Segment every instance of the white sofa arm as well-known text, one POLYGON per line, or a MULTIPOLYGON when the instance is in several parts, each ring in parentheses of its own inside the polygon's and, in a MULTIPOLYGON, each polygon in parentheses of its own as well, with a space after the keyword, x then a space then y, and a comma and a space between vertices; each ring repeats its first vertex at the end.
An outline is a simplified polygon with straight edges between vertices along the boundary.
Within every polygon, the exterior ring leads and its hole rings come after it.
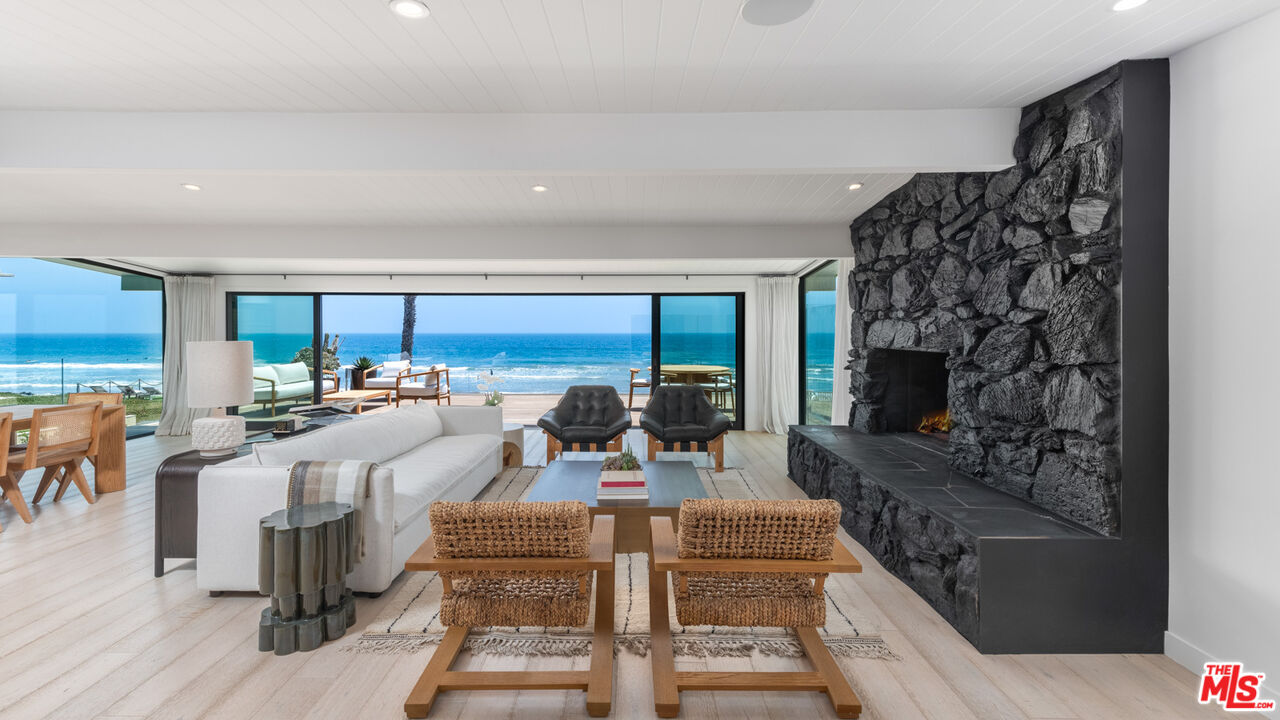
MULTIPOLYGON (((289 468, 276 466, 236 465, 219 465, 202 469, 198 482, 197 587, 207 591, 258 591, 259 519, 286 506, 289 468)), ((392 546, 394 527, 394 477, 391 469, 379 467, 373 475, 364 515, 365 557, 347 579, 347 586, 357 591, 382 592, 400 571, 392 568, 392 546)))
POLYGON ((439 406, 434 409, 441 421, 444 435, 490 434, 501 437, 503 420, 501 408, 494 406, 468 407, 457 406, 439 406))

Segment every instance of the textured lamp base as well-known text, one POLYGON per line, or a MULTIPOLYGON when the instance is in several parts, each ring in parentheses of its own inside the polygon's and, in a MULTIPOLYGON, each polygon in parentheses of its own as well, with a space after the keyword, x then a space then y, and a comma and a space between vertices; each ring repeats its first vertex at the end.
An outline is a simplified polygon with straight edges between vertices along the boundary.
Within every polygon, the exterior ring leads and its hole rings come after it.
POLYGON ((200 452, 202 457, 216 457, 233 454, 245 440, 245 419, 241 416, 221 416, 196 419, 192 426, 191 437, 192 447, 200 452))

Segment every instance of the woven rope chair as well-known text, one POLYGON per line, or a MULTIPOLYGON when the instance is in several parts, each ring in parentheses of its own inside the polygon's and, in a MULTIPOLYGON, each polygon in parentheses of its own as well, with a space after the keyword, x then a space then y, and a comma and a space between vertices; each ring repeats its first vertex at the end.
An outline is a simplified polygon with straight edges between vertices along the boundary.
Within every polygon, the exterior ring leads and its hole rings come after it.
POLYGON ((815 629, 825 624, 824 580, 829 572, 861 572, 861 565, 836 538, 840 514, 840 504, 830 500, 763 501, 751 500, 685 499, 680 507, 678 539, 667 516, 651 518, 650 590, 655 708, 660 718, 678 715, 680 690, 815 691, 827 693, 839 718, 855 718, 861 713, 861 703, 815 629), (667 603, 667 572, 671 573, 678 622, 685 625, 792 627, 815 669, 808 672, 675 672, 667 603))
POLYGON ((438 693, 450 690, 541 689, 579 689, 585 691, 587 713, 595 718, 608 715, 611 707, 613 650, 614 517, 601 515, 592 520, 584 502, 569 501, 549 503, 483 502, 434 502, 428 510, 432 534, 406 563, 406 571, 438 571, 443 585, 440 621, 449 628, 404 705, 409 718, 426 718, 438 693), (472 626, 585 626, 589 613, 594 573, 596 613, 589 671, 509 673, 449 671, 472 626))

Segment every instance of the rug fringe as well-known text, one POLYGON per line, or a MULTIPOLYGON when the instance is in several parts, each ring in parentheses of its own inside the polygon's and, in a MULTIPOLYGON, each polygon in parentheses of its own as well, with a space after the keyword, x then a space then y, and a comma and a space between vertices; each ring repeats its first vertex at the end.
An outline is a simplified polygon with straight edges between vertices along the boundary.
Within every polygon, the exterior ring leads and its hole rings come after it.
MULTIPOLYGON (((480 635, 468 638, 463 648, 473 653, 512 656, 572 657, 590 655, 590 638, 520 637, 508 635, 480 635)), ((801 657, 804 653, 799 641, 784 639, 703 638, 673 638, 672 644, 676 657, 747 657, 756 652, 766 655, 786 657, 801 657)), ((342 647, 340 651, 363 654, 412 654, 439 644, 443 637, 436 635, 382 633, 366 633, 355 642, 342 647)), ((834 656, 895 660, 900 659, 883 640, 872 638, 834 638, 823 641, 834 656)), ((614 654, 624 651, 645 658, 650 650, 650 637, 643 635, 630 635, 614 638, 614 654)))

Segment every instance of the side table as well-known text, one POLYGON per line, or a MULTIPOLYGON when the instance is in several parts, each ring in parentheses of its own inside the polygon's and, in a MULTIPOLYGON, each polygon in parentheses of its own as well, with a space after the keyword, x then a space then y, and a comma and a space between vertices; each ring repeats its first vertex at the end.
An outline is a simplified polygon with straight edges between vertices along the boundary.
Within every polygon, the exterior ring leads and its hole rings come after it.
POLYGON ((174 455, 164 460, 157 468, 155 479, 155 524, 154 533, 155 559, 154 576, 161 577, 164 573, 164 559, 169 558, 195 558, 197 546, 197 521, 198 475, 202 469, 252 452, 252 444, 244 444, 234 454, 211 458, 202 457, 199 451, 192 450, 174 455))
POLYGON ((522 466, 524 461, 524 424, 509 422, 503 422, 503 445, 502 449, 503 467, 522 466))
POLYGON ((259 651, 281 655, 317 649, 324 641, 340 638, 355 621, 355 607, 352 592, 345 586, 345 576, 352 571, 357 558, 357 542, 354 531, 354 510, 350 504, 327 502, 279 510, 260 520, 259 591, 271 595, 271 605, 262 611, 259 627, 259 651))

